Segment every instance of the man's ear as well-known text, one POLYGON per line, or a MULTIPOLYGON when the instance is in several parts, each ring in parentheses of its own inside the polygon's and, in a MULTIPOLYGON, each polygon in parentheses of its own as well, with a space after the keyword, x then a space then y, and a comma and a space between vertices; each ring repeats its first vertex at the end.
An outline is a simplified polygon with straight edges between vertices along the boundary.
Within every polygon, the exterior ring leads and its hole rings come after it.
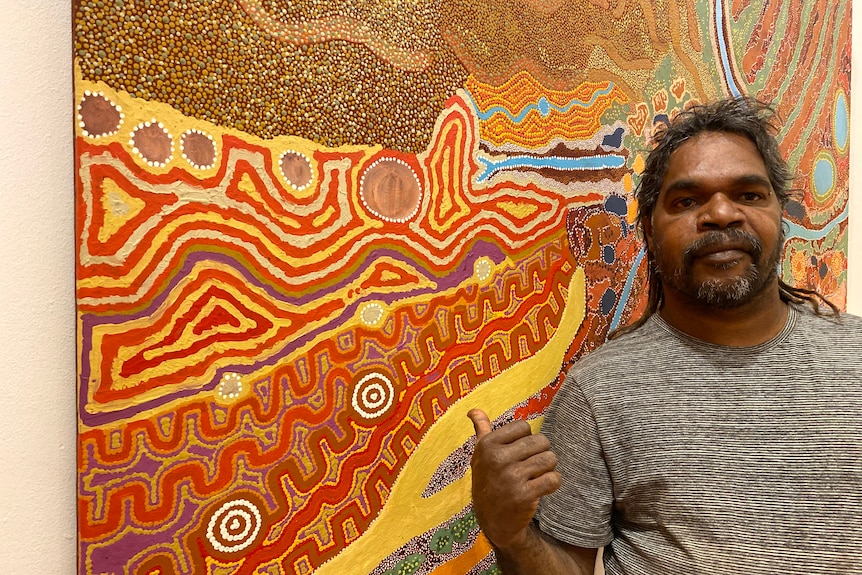
POLYGON ((651 253, 653 248, 652 225, 651 216, 644 218, 641 222, 644 239, 647 245, 647 248, 651 253))

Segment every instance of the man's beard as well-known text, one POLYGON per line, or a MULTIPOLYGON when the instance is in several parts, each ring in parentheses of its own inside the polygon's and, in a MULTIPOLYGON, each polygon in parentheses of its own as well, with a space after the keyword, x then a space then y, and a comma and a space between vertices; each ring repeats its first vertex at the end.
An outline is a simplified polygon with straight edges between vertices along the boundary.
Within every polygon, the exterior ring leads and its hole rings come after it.
MULTIPOLYGON (((656 245, 655 253, 657 274, 664 286, 670 287, 700 302, 713 307, 728 309, 740 306, 751 301, 763 291, 775 278, 783 244, 783 235, 776 244, 775 250, 764 259, 762 242, 755 236, 741 229, 730 228, 725 230, 709 232, 694 242, 683 251, 680 265, 672 270, 663 269, 663 260, 660 248, 656 245), (729 241, 743 245, 751 260, 742 274, 731 278, 711 278, 701 282, 695 281, 692 267, 697 253, 714 245, 719 245, 729 241)), ((725 266, 717 265, 718 269, 734 267, 738 262, 731 262, 725 266)))

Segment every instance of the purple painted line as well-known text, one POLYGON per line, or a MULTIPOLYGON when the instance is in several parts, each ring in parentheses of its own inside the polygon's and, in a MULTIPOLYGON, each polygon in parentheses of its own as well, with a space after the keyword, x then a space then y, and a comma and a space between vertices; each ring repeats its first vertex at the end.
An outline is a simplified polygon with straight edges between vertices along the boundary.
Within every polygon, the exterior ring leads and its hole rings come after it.
MULTIPOLYGON (((165 551, 173 551, 177 541, 192 526, 196 524, 196 517, 200 510, 200 504, 194 501, 185 500, 183 505, 179 504, 175 505, 177 514, 164 523, 173 523, 179 527, 180 531, 170 530, 157 531, 154 527, 141 532, 128 531, 117 540, 107 546, 99 542, 91 544, 82 544, 80 548, 79 562, 83 562, 88 555, 89 548, 94 547, 89 555, 93 565, 85 572, 100 573, 113 573, 121 571, 127 560, 148 549, 161 548, 165 551), (181 507, 182 513, 178 514, 181 507)), ((133 524, 129 519, 131 515, 130 501, 126 500, 124 504, 124 525, 141 527, 133 524)), ((176 494, 179 499, 182 494, 176 494)))
MULTIPOLYGON (((138 462, 130 468, 122 470, 123 476, 129 476, 137 474, 141 474, 153 478, 162 467, 162 461, 153 458, 145 452, 140 455, 138 462)), ((100 473, 88 473, 90 480, 89 484, 91 488, 101 487, 112 481, 116 480, 118 475, 109 468, 99 467, 100 473)), ((137 452, 133 448, 132 453, 137 452)))
MULTIPOLYGON (((149 305, 133 315, 99 315, 103 323, 117 322, 151 315, 164 303, 168 296, 180 281, 189 275, 196 264, 207 261, 220 263, 233 269, 241 274, 247 283, 263 290, 276 301, 285 302, 300 306, 312 303, 320 297, 318 292, 314 291, 295 297, 288 296, 271 284, 260 280, 244 265, 237 258, 220 252, 194 251, 185 258, 183 265, 162 290, 153 299, 149 305)), ((382 248, 370 251, 366 260, 371 261, 384 257, 404 262, 415 268, 424 269, 418 261, 395 249, 382 248)), ((490 242, 478 240, 469 253, 470 257, 487 256, 497 264, 503 261, 504 257, 500 249, 490 242)), ((449 287, 464 279, 464 271, 468 277, 472 272, 465 260, 455 268, 456 272, 454 279, 450 273, 443 278, 436 278, 437 282, 449 287)), ((330 286, 327 291, 336 291, 356 280, 358 272, 330 286)), ((426 278, 435 279, 431 273, 426 271, 424 274, 426 278)), ((393 300, 399 297, 394 295, 393 300)))
MULTIPOLYGON (((390 305, 404 296, 400 293, 382 294, 372 294, 346 307, 339 316, 330 322, 290 342, 281 350, 266 360, 247 366, 230 366, 220 369, 213 380, 200 388, 177 391, 140 404, 117 410, 93 413, 86 410, 91 371, 89 360, 92 339, 88 336, 96 325, 126 321, 134 317, 145 316, 161 305, 171 288, 184 274, 176 274, 169 287, 154 300, 153 304, 135 316, 110 316, 84 315, 81 320, 83 333, 81 355, 81 371, 79 391, 79 415, 81 422, 88 426, 98 426, 129 418, 143 411, 160 407, 175 400, 194 396, 201 392, 213 390, 225 372, 248 374, 266 366, 274 365, 297 349, 309 343, 356 313, 359 306, 369 300, 381 300, 390 305)), ((434 279, 442 292, 461 284, 473 275, 472 262, 475 258, 485 256, 497 264, 503 261, 504 255, 496 244, 479 239, 472 247, 467 258, 461 261, 449 275, 434 279)), ((264 289, 276 299, 284 299, 284 296, 269 286, 260 282, 234 258, 221 254, 198 252, 187 259, 181 271, 188 274, 195 262, 204 260, 217 261, 236 268, 248 282, 264 289)), ((388 249, 380 249, 372 252, 373 259, 384 256, 403 261, 410 259, 399 251, 388 249)), ((298 305, 306 305, 321 298, 319 293, 315 292, 289 301, 298 305)), ((334 285, 329 289, 337 289, 356 279, 352 276, 334 285)), ((412 291, 413 295, 427 293, 431 290, 427 289, 412 291)))
MULTIPOLYGON (((298 297, 287 297, 273 285, 262 281, 257 277, 236 258, 219 252, 209 252, 197 251, 185 258, 184 264, 159 294, 154 297, 151 304, 134 314, 100 314, 92 316, 100 320, 93 323, 117 323, 151 315, 164 303, 168 296, 182 279, 188 276, 195 265, 207 261, 220 263, 229 267, 240 273, 247 283, 267 292, 274 300, 300 306, 312 303, 321 297, 318 292, 310 292, 298 297)), ((487 256, 497 264, 503 262, 504 256, 499 248, 491 243, 479 239, 469 253, 474 257, 487 256)), ((437 282, 447 288, 458 284, 472 274, 467 261, 463 261, 455 268, 455 272, 441 278, 436 278, 437 282)), ((368 259, 373 260, 383 257, 387 257, 410 264, 413 268, 421 268, 417 261, 396 250, 390 249, 378 249, 371 252, 368 259)), ((355 280, 359 274, 354 274, 332 285, 327 291, 337 291, 355 280)), ((434 281, 433 273, 425 272, 425 277, 434 281)), ((398 299, 399 295, 394 293, 387 303, 398 299)))

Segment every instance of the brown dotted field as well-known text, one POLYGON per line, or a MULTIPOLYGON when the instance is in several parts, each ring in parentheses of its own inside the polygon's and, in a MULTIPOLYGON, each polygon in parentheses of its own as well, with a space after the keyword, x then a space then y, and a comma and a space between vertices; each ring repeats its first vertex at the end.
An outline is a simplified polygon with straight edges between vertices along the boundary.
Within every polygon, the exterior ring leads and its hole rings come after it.
POLYGON ((387 44, 406 52, 417 51, 430 55, 425 69, 403 69, 370 50, 361 38, 348 40, 338 37, 314 44, 274 37, 255 22, 236 0, 76 0, 74 7, 75 27, 75 54, 84 80, 100 81, 140 98, 167 103, 186 115, 266 138, 295 134, 325 145, 376 144, 413 153, 424 149, 444 102, 464 83, 467 74, 438 33, 430 3, 411 3, 409 9, 382 2, 299 1, 293 2, 268 0, 259 4, 276 24, 294 25, 335 18, 356 20, 387 44))

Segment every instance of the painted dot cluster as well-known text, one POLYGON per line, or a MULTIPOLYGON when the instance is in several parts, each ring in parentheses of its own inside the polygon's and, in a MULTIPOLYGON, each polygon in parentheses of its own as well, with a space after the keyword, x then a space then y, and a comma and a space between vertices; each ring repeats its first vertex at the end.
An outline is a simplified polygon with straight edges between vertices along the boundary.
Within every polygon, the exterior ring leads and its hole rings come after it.
POLYGON ((142 158, 150 167, 164 167, 173 157, 174 145, 172 136, 162 123, 154 119, 150 121, 140 123, 133 131, 128 143, 133 152, 142 158))
POLYGON ((398 562, 394 568, 385 572, 384 575, 413 575, 425 560, 425 556, 421 554, 413 554, 398 562))
POLYGON ((255 541, 262 525, 261 513, 255 504, 246 499, 237 499, 223 504, 211 517, 207 527, 206 536, 213 548, 223 553, 234 553, 247 548, 255 541))
POLYGON ((384 308, 380 303, 374 302, 370 302, 363 306, 360 311, 360 317, 363 324, 367 326, 377 326, 384 317, 384 308))
POLYGON ((217 158, 217 147, 214 138, 209 134, 197 129, 192 128, 183 133, 181 140, 182 157, 193 166, 199 169, 208 169, 215 165, 217 158))
POLYGON ((227 373, 223 375, 217 388, 217 394, 220 399, 229 401, 237 399, 242 395, 243 389, 243 383, 240 374, 236 373, 227 373))
MULTIPOLYGON (((385 558, 369 575, 430 574, 454 557, 461 554, 472 545, 479 531, 478 523, 472 510, 469 509, 445 524, 433 530, 412 539, 394 553, 385 558)), ((499 573, 492 561, 493 553, 478 562, 470 572, 485 575, 499 573)))
POLYGON ((304 190, 310 186, 313 180, 313 174, 311 161, 308 156, 300 152, 292 150, 286 150, 281 153, 279 160, 279 164, 282 174, 287 182, 299 191, 304 190))
POLYGON ((352 405, 355 411, 362 417, 369 420, 375 419, 387 413, 392 406, 395 399, 395 390, 390 378, 383 374, 375 372, 364 376, 354 386, 352 397, 352 405))
POLYGON ((99 81, 137 97, 167 103, 185 115, 266 138, 296 134, 327 146, 374 143, 412 153, 425 149, 435 122, 446 101, 465 81, 467 74, 436 28, 436 9, 430 0, 405 4, 365 0, 245 2, 258 5, 269 20, 285 27, 311 23, 322 17, 356 21, 360 32, 336 29, 322 40, 303 43, 302 38, 275 37, 257 23, 239 2, 227 0, 79 0, 75 1, 75 54, 84 80, 99 81), (390 59, 385 47, 401 52, 428 54, 427 65, 421 69, 400 67, 395 54, 390 59), (371 50, 368 34, 384 49, 371 50))
POLYGON ((436 547, 443 545, 451 548, 453 542, 466 543, 470 538, 478 526, 474 513, 468 513, 454 522, 450 528, 440 528, 432 539, 432 549, 435 548, 434 541, 437 540, 440 542, 436 547))
POLYGON ((651 16, 645 15, 643 6, 639 2, 626 3, 589 1, 557 0, 512 2, 508 0, 451 0, 440 4, 441 24, 452 49, 480 81, 496 85, 503 83, 515 73, 526 68, 544 85, 556 89, 572 89, 585 79, 587 72, 592 66, 597 44, 613 46, 610 56, 621 66, 628 69, 659 60, 661 53, 667 51, 673 36, 668 23, 673 19, 668 3, 650 3, 651 16))
MULTIPOLYGON (((125 142, 134 154, 150 167, 165 168, 174 159, 175 145, 175 137, 164 123, 155 118, 130 125, 125 142)), ((122 127, 126 118, 121 106, 104 93, 85 90, 79 101, 77 108, 78 125, 83 136, 94 139, 104 138, 117 134, 122 127)), ((212 135, 195 128, 189 128, 180 135, 179 142, 182 157, 191 166, 198 169, 209 169, 215 166, 218 155, 218 146, 212 135)))
POLYGON ((480 281, 485 281, 490 278, 494 268, 495 267, 491 259, 483 255, 474 262, 474 273, 476 278, 480 281))

